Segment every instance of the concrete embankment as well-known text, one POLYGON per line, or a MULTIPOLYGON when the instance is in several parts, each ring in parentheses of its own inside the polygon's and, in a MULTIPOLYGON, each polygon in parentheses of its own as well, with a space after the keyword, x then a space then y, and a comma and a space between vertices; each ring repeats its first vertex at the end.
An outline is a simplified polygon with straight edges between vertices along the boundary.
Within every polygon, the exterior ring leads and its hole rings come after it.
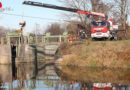
MULTIPOLYGON (((52 44, 46 44, 48 45, 44 44, 34 45, 23 44, 21 45, 15 45, 17 46, 13 45, 12 46, 10 45, 0 45, 0 51, 1 49, 0 56, 0 64, 11 64, 12 62, 12 58, 15 58, 15 63, 22 63, 33 62, 38 61, 36 62, 41 62, 45 61, 46 58, 49 59, 50 59, 50 57, 46 57, 48 56, 54 56, 58 48, 58 45, 52 44)), ((52 57, 51 58, 52 59, 52 57)))
POLYGON ((11 56, 12 58, 11 50, 11 46, 9 45, 0 45, 0 64, 5 64, 12 63, 11 59, 12 60, 11 56))
POLYGON ((27 62, 34 62, 34 61, 36 57, 36 46, 34 45, 21 45, 17 47, 16 53, 16 57, 15 61, 16 63, 27 62))

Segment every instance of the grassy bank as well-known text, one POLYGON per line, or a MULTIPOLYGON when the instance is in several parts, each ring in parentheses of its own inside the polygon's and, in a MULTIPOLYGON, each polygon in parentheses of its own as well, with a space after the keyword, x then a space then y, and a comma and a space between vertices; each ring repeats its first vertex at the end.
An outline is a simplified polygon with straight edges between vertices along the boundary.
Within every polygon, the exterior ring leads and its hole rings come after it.
POLYGON ((66 43, 62 44, 59 50, 59 54, 62 55, 66 55, 68 56, 64 57, 62 62, 60 63, 63 65, 81 66, 96 67, 111 67, 126 68, 130 68, 130 40, 126 41, 92 41, 80 42, 66 43))

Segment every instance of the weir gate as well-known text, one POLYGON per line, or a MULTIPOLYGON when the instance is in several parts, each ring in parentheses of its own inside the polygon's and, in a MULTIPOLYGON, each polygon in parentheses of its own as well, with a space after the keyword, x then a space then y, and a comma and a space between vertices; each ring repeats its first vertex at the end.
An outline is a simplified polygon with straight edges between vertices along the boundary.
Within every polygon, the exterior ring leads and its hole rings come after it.
POLYGON ((44 56, 54 56, 56 53, 59 46, 62 42, 67 42, 68 40, 68 36, 67 32, 64 32, 63 35, 52 35, 49 33, 44 34, 46 35, 36 35, 29 33, 28 32, 27 36, 23 36, 23 35, 16 32, 11 32, 13 33, 7 33, 6 37, 1 37, 0 44, 0 64, 11 64, 13 61, 14 63, 13 59, 14 61, 15 59, 15 63, 28 62, 34 62, 36 58, 38 61, 39 62, 43 60, 45 60, 46 57, 44 56))

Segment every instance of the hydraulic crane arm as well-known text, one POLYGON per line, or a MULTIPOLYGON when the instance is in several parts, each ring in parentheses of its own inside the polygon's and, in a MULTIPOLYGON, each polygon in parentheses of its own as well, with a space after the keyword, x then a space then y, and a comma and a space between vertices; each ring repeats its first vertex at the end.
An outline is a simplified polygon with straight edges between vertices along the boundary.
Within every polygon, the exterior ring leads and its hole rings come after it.
POLYGON ((90 12, 78 9, 70 8, 63 7, 54 5, 46 4, 37 2, 29 1, 24 1, 23 4, 35 6, 43 7, 55 9, 67 11, 78 13, 88 15, 94 15, 98 16, 105 17, 105 14, 101 13, 94 12, 90 12))

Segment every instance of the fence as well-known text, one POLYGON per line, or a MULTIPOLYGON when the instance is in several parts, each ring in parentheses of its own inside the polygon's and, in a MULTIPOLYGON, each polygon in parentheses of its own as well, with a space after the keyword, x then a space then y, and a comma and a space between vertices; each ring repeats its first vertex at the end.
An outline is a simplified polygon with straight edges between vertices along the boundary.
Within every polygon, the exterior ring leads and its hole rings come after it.
POLYGON ((49 33, 45 33, 47 34, 43 37, 42 41, 43 39, 43 43, 57 42, 59 43, 63 42, 67 42, 68 40, 68 33, 66 32, 64 32, 63 35, 52 35, 49 33))

